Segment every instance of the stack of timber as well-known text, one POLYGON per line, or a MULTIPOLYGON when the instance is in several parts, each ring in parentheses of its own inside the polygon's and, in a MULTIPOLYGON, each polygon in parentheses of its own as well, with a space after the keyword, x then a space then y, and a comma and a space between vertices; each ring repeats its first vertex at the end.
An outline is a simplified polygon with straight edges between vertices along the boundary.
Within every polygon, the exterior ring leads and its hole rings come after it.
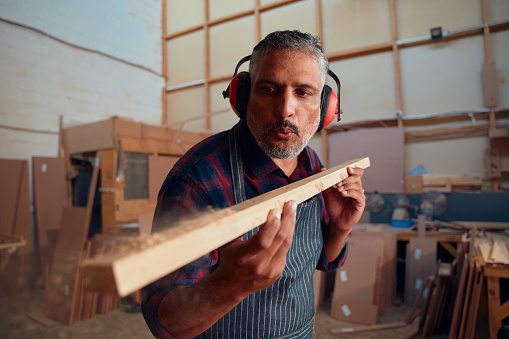
POLYGON ((459 192, 481 191, 483 182, 481 178, 475 177, 470 177, 463 173, 456 174, 427 174, 415 176, 406 176, 406 185, 407 193, 414 193, 416 194, 431 191, 436 191, 444 193, 459 192))

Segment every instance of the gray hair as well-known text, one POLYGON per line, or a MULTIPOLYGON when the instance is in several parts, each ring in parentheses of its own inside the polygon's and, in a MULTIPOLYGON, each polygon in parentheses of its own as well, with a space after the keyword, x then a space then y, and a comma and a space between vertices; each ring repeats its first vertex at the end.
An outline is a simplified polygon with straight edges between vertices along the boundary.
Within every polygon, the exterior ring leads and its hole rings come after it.
POLYGON ((272 50, 296 50, 307 53, 317 58, 322 74, 322 85, 326 84, 325 83, 328 71, 328 60, 324 52, 322 45, 318 36, 315 36, 308 33, 304 33, 297 30, 287 30, 283 31, 276 31, 269 34, 255 46, 251 55, 249 67, 249 71, 252 75, 257 69, 260 57, 266 56, 268 52, 272 50))

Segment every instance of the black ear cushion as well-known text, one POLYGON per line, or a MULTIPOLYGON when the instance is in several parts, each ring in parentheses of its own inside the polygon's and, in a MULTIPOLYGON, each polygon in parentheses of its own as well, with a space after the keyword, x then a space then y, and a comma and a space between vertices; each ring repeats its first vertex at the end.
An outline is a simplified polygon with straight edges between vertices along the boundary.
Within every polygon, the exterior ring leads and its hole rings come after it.
POLYGON ((251 83, 250 76, 248 72, 240 72, 238 75, 237 89, 236 94, 236 111, 238 115, 241 119, 246 119, 247 111, 247 105, 249 97, 251 83))
POLYGON ((329 108, 329 106, 332 90, 328 85, 325 85, 322 90, 321 98, 320 113, 320 121, 317 132, 321 130, 325 127, 324 125, 326 121, 327 115, 329 108))

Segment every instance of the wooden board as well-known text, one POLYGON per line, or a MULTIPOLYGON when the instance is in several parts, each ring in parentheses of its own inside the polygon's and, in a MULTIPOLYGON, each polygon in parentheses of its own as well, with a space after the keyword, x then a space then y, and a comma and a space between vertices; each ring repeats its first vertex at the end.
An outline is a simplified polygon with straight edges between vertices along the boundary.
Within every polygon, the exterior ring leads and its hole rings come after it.
POLYGON ((377 324, 378 306, 368 302, 364 302, 354 299, 343 298, 339 296, 335 296, 332 301, 333 307, 332 306, 330 315, 333 319, 355 323, 370 325, 377 324))
POLYGON ((352 328, 348 327, 330 329, 329 332, 332 334, 341 334, 358 333, 376 331, 386 330, 391 329, 402 328, 408 325, 404 322, 396 322, 394 323, 387 323, 367 326, 361 327, 352 328))
POLYGON ((18 246, 0 251, 0 295, 7 295, 21 292, 33 288, 35 284, 35 270, 33 252, 33 241, 32 222, 30 210, 28 160, 0 159, 0 234, 8 236, 13 235, 21 236, 25 243, 25 246, 18 246))
POLYGON ((64 158, 32 157, 33 188, 35 211, 35 219, 37 230, 39 250, 39 262, 42 274, 42 279, 47 280, 47 275, 51 270, 51 266, 54 250, 57 244, 58 235, 63 208, 68 206, 69 202, 66 175, 66 163, 64 158))
POLYGON ((246 201, 242 203, 181 224, 161 233, 149 236, 142 241, 138 240, 135 246, 125 252, 112 253, 103 257, 83 261, 83 283, 86 288, 111 291, 116 289, 119 296, 124 296, 137 290, 238 237, 257 226, 265 222, 269 211, 276 208, 281 210, 286 201, 294 200, 298 203, 306 200, 327 188, 348 177, 347 167, 354 167, 367 168, 369 164, 369 157, 350 161, 302 180, 277 189, 246 201), (161 258, 172 258, 172 260, 161 260, 161 258))
POLYGON ((52 265, 52 271, 49 278, 46 306, 46 315, 51 318, 65 325, 72 325, 74 318, 77 286, 78 282, 77 277, 77 271, 80 260, 81 253, 73 250, 61 249, 56 248, 52 265))
POLYGON ((66 177, 65 158, 32 157, 33 186, 35 209, 35 217, 37 226, 40 249, 49 246, 55 248, 62 211, 63 207, 68 206, 68 199, 66 177))
POLYGON ((437 243, 436 239, 426 238, 411 238, 408 245, 407 252, 407 258, 405 274, 405 304, 411 306, 413 305, 424 282, 427 276, 434 274, 436 267, 436 259, 437 243))
MULTIPOLYGON (((349 253, 349 257, 341 268, 336 272, 331 309, 331 317, 338 320, 345 320, 344 317, 336 318, 333 316, 344 314, 339 310, 343 305, 345 300, 349 300, 361 304, 378 305, 378 295, 376 292, 377 278, 377 274, 380 270, 378 263, 380 249, 383 245, 383 239, 378 239, 378 242, 372 241, 375 239, 364 239, 360 236, 357 236, 348 238, 349 253)), ((362 313, 356 318, 362 321, 362 313)), ((361 323, 372 323, 369 319, 361 323)), ((366 312, 366 316, 370 317, 366 312)))

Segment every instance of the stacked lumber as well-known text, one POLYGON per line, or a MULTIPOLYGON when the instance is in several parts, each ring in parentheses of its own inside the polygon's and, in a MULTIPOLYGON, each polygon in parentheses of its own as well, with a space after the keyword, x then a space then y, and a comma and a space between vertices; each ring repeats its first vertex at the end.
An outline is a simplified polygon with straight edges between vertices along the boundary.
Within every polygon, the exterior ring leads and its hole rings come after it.
POLYGON ((426 174, 422 176, 422 186, 424 192, 431 191, 437 191, 445 193, 450 193, 454 191, 465 190, 479 190, 482 185, 482 178, 477 178, 469 177, 463 173, 458 174, 426 174))
POLYGON ((0 159, 0 234, 1 238, 0 255, 0 296, 18 293, 35 288, 36 268, 34 264, 34 249, 30 208, 28 160, 0 159))

